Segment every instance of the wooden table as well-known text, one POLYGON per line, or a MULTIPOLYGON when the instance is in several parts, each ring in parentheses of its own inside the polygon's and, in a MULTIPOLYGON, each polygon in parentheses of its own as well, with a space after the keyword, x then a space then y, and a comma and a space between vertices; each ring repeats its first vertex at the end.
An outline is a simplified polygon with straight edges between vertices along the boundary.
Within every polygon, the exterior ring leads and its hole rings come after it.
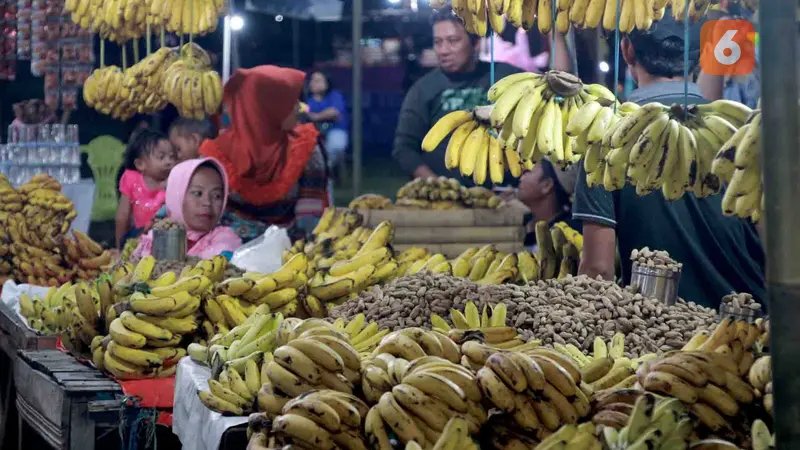
POLYGON ((25 324, 19 316, 6 303, 0 302, 0 449, 4 444, 7 427, 12 425, 7 423, 15 403, 14 398, 15 394, 13 374, 18 350, 31 350, 54 349, 56 345, 56 338, 52 336, 39 336, 25 324))
POLYGON ((22 426, 24 421, 55 449, 72 450, 94 450, 98 431, 118 428, 120 401, 122 391, 118 383, 107 377, 100 371, 80 363, 70 355, 57 350, 36 351, 19 351, 19 357, 14 368, 14 376, 16 383, 19 436, 19 449, 22 450, 22 426))

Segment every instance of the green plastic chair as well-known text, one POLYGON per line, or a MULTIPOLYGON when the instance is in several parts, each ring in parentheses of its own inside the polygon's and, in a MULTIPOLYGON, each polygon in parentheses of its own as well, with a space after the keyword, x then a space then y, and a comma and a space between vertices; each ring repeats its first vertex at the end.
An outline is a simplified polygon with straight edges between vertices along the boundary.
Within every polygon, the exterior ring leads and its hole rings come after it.
POLYGON ((88 144, 81 147, 81 152, 88 154, 88 163, 93 173, 95 181, 95 197, 92 212, 92 221, 106 221, 114 219, 118 205, 116 178, 119 169, 123 162, 125 144, 112 136, 104 135, 94 139, 88 144))

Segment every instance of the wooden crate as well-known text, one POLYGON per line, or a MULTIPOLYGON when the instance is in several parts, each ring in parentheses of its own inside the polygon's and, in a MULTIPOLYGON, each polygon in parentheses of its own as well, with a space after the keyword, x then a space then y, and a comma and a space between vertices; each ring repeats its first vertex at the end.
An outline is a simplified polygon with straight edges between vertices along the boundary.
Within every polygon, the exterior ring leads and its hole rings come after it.
POLYGON ((390 221, 394 227, 393 247, 399 252, 414 246, 424 247, 435 253, 441 253, 451 259, 470 247, 478 247, 488 244, 494 244, 499 251, 508 253, 522 250, 524 241, 523 213, 517 209, 503 208, 499 209, 421 210, 358 210, 364 217, 366 226, 375 228, 381 221, 390 221))

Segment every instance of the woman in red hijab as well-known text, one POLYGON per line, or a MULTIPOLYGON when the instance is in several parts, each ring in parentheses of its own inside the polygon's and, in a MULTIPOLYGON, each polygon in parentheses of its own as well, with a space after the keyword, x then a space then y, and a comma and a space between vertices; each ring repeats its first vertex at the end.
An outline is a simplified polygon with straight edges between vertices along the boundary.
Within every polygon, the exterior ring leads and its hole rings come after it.
MULTIPOLYGON (((216 158, 227 171, 231 193, 228 204, 227 225, 232 226, 245 241, 260 235, 268 224, 291 225, 302 218, 319 217, 328 204, 327 185, 327 166, 324 153, 318 143, 318 132, 313 124, 298 124, 299 100, 305 83, 305 72, 293 69, 267 65, 248 69, 238 69, 224 86, 224 103, 231 124, 217 139, 204 141, 199 152, 204 156, 216 158)), ((314 227, 310 222, 301 228, 314 227)))

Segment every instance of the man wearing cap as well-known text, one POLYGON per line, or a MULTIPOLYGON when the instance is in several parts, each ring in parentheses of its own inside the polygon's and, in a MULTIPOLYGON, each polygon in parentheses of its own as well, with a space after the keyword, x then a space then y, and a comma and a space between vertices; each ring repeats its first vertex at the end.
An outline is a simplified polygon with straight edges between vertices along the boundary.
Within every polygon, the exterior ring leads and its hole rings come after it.
POLYGON ((527 231, 524 243, 525 247, 535 251, 536 246, 535 223, 539 221, 546 221, 550 227, 559 222, 564 222, 574 229, 581 232, 582 222, 572 218, 572 195, 576 184, 577 170, 571 169, 564 171, 557 169, 549 160, 543 159, 532 168, 532 170, 524 172, 520 178, 518 198, 529 212, 525 217, 527 231))
MULTIPOLYGON (((623 283, 627 285, 631 278, 631 263, 629 257, 632 250, 646 247, 668 251, 673 258, 683 264, 679 288, 679 297, 710 307, 717 307, 722 297, 732 291, 752 293, 756 298, 764 298, 764 254, 755 226, 741 219, 723 216, 721 207, 722 193, 701 199, 688 192, 677 201, 666 201, 659 189, 643 197, 637 196, 634 186, 627 185, 621 190, 609 192, 600 187, 589 188, 586 183, 585 169, 581 166, 575 193, 574 218, 583 221, 584 244, 580 273, 614 279, 615 255, 618 247, 622 268, 623 283)), ((672 19, 671 10, 661 19, 647 32, 633 31, 621 43, 621 52, 638 86, 631 94, 629 100, 641 104, 659 102, 668 105, 685 102, 689 104, 706 103, 697 86, 690 82, 684 96, 684 25, 672 19)), ((695 23, 690 28, 689 62, 693 67, 699 59, 699 38, 701 23, 695 23)))

